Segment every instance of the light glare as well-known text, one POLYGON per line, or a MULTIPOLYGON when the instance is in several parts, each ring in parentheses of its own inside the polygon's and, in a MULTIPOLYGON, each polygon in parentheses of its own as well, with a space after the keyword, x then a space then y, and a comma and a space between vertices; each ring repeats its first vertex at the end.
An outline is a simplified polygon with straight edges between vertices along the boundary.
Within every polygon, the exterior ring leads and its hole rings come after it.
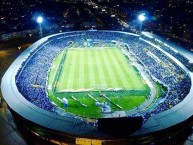
POLYGON ((43 21, 43 19, 40 15, 37 19, 37 23, 42 23, 43 21))
POLYGON ((145 19, 145 14, 140 14, 138 17, 139 21, 143 22, 145 19))

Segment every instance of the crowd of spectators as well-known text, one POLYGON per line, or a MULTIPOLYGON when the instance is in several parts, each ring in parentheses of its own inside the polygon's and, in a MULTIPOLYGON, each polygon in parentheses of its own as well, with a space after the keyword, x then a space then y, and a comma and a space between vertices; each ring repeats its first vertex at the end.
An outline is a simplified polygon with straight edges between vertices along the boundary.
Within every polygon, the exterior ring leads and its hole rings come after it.
POLYGON ((79 41, 81 36, 75 35, 77 36, 72 36, 66 37, 68 36, 57 37, 56 39, 52 38, 47 41, 46 44, 43 44, 33 52, 31 52, 31 54, 28 59, 24 62, 16 77, 16 82, 18 89, 25 98, 37 106, 43 109, 51 111, 55 111, 54 110, 56 106, 52 104, 48 97, 46 89, 46 84, 48 76, 48 73, 51 66, 52 62, 57 55, 65 48, 69 46, 69 42, 75 42, 77 38, 78 42, 79 41))
POLYGON ((150 38, 146 36, 143 36, 142 34, 142 38, 144 38, 144 39, 154 43, 155 44, 160 47, 167 52, 176 58, 186 66, 189 70, 193 72, 193 62, 192 62, 185 57, 171 46, 170 46, 163 42, 155 38, 150 38))
POLYGON ((168 89, 168 93, 164 96, 164 100, 161 104, 160 102, 156 108, 156 109, 151 110, 143 112, 142 111, 142 116, 143 114, 145 120, 146 120, 153 115, 171 108, 180 102, 186 97, 190 90, 191 84, 191 82, 188 73, 183 70, 173 61, 159 50, 152 46, 142 40, 139 39, 137 43, 137 41, 133 42, 130 45, 128 42, 129 51, 135 55, 140 63, 144 66, 144 70, 151 74, 156 81, 161 82, 165 87, 166 85, 168 89))
MULTIPOLYGON (((144 71, 146 71, 157 81, 161 83, 168 88, 168 93, 163 97, 164 101, 158 104, 156 108, 145 111, 139 114, 143 116, 145 121, 153 115, 163 111, 169 109, 177 104, 185 98, 189 92, 191 84, 190 78, 187 73, 183 70, 174 62, 170 58, 164 54, 159 50, 142 40, 137 36, 127 34, 122 32, 96 31, 86 31, 82 32, 76 32, 66 33, 54 36, 48 39, 45 44, 42 44, 35 49, 28 58, 22 65, 22 67, 18 73, 16 77, 16 82, 18 89, 25 98, 37 106, 45 110, 54 111, 56 107, 49 99, 47 93, 47 88, 46 84, 48 76, 49 70, 55 57, 63 50, 73 43, 74 46, 79 46, 90 43, 90 40, 94 42, 99 40, 103 41, 112 42, 116 41, 124 43, 127 47, 128 53, 132 53, 137 59, 140 64, 144 66, 144 71)), ((179 59, 184 62, 187 67, 192 65, 187 64, 187 59, 179 54, 178 54, 164 47, 163 49, 172 54, 179 59)))

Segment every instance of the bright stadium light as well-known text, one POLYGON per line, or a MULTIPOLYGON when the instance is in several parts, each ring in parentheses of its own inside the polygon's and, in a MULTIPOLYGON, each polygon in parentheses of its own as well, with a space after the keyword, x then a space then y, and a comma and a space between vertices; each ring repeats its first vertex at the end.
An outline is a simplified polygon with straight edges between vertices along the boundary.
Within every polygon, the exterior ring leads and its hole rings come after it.
POLYGON ((140 14, 138 17, 139 22, 140 20, 140 34, 142 31, 143 20, 144 22, 146 18, 145 16, 145 13, 140 14))
POLYGON ((37 18, 37 23, 41 24, 43 22, 43 18, 44 17, 40 16, 38 17, 37 18))
POLYGON ((41 24, 43 23, 43 17, 42 16, 38 16, 36 20, 39 25, 40 33, 40 37, 42 37, 42 28, 41 24))
POLYGON ((138 17, 138 19, 141 23, 142 22, 145 20, 145 13, 142 14, 141 13, 138 17))

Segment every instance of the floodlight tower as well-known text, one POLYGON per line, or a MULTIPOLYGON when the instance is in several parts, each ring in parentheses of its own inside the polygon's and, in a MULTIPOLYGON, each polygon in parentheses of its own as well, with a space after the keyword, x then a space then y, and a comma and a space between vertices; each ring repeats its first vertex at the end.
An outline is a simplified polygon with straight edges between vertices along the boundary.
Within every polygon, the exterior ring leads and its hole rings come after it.
POLYGON ((144 20, 145 22, 146 16, 145 18, 145 13, 143 13, 139 15, 138 18, 138 19, 140 23, 140 34, 142 31, 142 27, 144 20))
POLYGON ((41 25, 43 21, 43 17, 42 16, 38 16, 36 20, 39 25, 40 32, 40 36, 42 39, 42 26, 41 25))

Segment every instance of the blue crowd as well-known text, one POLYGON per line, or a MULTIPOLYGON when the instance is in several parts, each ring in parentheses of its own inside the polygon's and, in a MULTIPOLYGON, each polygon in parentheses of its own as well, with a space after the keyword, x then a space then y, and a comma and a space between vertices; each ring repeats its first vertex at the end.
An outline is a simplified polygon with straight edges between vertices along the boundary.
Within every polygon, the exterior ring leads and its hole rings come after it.
MULTIPOLYGON (((180 102, 186 97, 189 92, 191 86, 191 82, 187 72, 183 71, 180 67, 167 56, 159 50, 143 41, 136 36, 130 35, 123 33, 104 31, 85 31, 83 32, 76 32, 66 33, 51 37, 46 42, 39 45, 29 56, 27 60, 23 62, 22 66, 18 73, 16 77, 16 82, 18 89, 25 98, 37 106, 43 109, 51 111, 55 111, 56 106, 49 100, 47 93, 47 81, 49 70, 55 57, 63 50, 68 47, 73 43, 73 45, 78 46, 84 45, 84 41, 88 43, 98 41, 110 42, 117 41, 124 43, 127 47, 128 51, 136 57, 138 61, 151 76, 157 81, 161 83, 168 88, 168 93, 163 96, 164 101, 160 103, 154 108, 141 113, 145 121, 153 115, 171 108, 180 102)), ((192 68, 191 64, 187 62, 188 60, 184 57, 182 55, 178 54, 166 47, 163 47, 163 49, 172 55, 176 57, 182 61, 187 67, 192 68)))
POLYGON ((144 66, 145 70, 149 72, 156 80, 156 81, 161 82, 165 87, 166 85, 168 89, 168 93, 162 98, 165 100, 157 105, 156 109, 151 109, 148 111, 146 111, 141 114, 144 118, 144 120, 146 120, 153 115, 171 108, 180 102, 186 97, 190 90, 191 84, 190 78, 189 77, 187 73, 183 70, 174 62, 168 57, 159 50, 152 46, 141 40, 139 40, 140 42, 135 41, 134 43, 128 44, 129 49, 137 58, 139 62, 140 63, 144 66))

